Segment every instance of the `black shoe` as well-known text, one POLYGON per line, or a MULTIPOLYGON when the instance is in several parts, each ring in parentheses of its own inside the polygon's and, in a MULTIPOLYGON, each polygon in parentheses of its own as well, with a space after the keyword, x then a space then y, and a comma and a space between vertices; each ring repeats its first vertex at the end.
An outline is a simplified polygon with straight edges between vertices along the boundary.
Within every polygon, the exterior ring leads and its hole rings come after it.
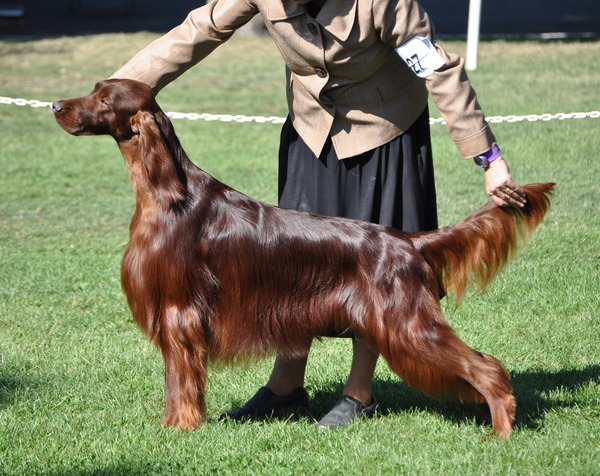
POLYGON ((239 421, 248 420, 257 420, 269 418, 280 418, 292 416, 305 416, 310 414, 310 407, 308 395, 304 388, 300 387, 288 394, 280 396, 275 394, 267 387, 261 387, 257 393, 242 407, 233 411, 221 414, 220 420, 231 419, 239 421))
POLYGON ((375 412, 377 405, 376 399, 372 398, 370 405, 366 407, 358 400, 347 395, 342 395, 334 406, 316 425, 317 428, 331 428, 343 426, 350 424, 356 419, 360 417, 371 417, 375 412))

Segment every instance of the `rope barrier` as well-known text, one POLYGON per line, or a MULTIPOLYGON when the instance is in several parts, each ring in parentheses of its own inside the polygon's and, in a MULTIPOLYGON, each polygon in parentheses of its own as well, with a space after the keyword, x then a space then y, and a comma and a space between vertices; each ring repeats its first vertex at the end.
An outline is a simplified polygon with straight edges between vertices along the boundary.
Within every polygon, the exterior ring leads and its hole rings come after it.
MULTIPOLYGON (((285 118, 273 116, 266 117, 260 116, 228 115, 220 114, 167 112, 166 115, 173 119, 201 120, 208 121, 235 122, 241 123, 246 122, 281 124, 285 122, 285 118)), ((490 116, 486 118, 489 123, 512 123, 525 121, 529 122, 559 120, 594 118, 600 118, 600 111, 592 111, 588 112, 554 113, 519 115, 497 116, 490 116)), ((43 108, 50 107, 52 103, 35 100, 29 100, 21 98, 13 98, 0 96, 0 105, 7 105, 28 106, 34 108, 43 108)), ((430 124, 446 124, 445 120, 441 118, 430 118, 430 124)))

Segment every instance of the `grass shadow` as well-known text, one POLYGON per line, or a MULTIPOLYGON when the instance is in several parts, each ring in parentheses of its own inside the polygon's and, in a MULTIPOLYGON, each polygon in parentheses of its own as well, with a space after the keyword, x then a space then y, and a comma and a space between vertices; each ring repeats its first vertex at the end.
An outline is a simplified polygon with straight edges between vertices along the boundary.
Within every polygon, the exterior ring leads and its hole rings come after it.
MULTIPOLYGON (((458 424, 475 420, 482 424, 487 422, 488 414, 486 406, 470 403, 465 404, 454 401, 441 401, 435 400, 419 392, 414 391, 399 379, 389 378, 391 379, 374 379, 373 384, 373 394, 376 398, 378 403, 378 414, 384 416, 402 413, 417 410, 435 413, 458 424)), ((315 418, 319 419, 329 411, 342 393, 343 384, 339 383, 316 391, 311 401, 315 418)))
POLYGON ((592 365, 582 369, 571 369, 554 372, 541 370, 521 372, 513 374, 512 378, 517 404, 516 427, 535 429, 540 428, 543 424, 544 416, 553 409, 561 408, 584 407, 599 404, 598 399, 593 403, 583 402, 572 394, 587 384, 600 384, 600 365, 592 365))
MULTIPOLYGON (((594 365, 581 369, 562 370, 557 372, 547 371, 531 371, 515 373, 512 378, 517 406, 515 428, 538 429, 543 426, 544 417, 551 409, 597 405, 597 403, 582 402, 575 397, 561 399, 553 396, 553 393, 566 393, 571 395, 583 386, 590 383, 600 384, 600 366, 594 365)), ((437 401, 411 389, 403 381, 392 379, 375 379, 373 383, 373 393, 379 402, 379 414, 384 415, 396 414, 412 410, 418 410, 436 413, 453 422, 460 423, 475 421, 480 424, 490 424, 488 405, 447 401, 437 401)), ((314 416, 317 420, 327 413, 342 393, 344 383, 332 383, 326 387, 318 389, 313 393, 312 402, 314 416)))
POLYGON ((14 404, 17 398, 22 399, 25 394, 33 387, 35 387, 35 383, 29 379, 26 379, 19 376, 7 375, 0 372, 0 409, 7 407, 14 404))

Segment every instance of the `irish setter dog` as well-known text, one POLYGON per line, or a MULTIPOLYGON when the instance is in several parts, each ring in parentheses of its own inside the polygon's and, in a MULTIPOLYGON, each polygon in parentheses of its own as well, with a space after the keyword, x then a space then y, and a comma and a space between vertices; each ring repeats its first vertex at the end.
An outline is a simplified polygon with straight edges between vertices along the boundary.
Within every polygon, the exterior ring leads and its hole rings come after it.
POLYGON ((149 86, 130 80, 100 81, 89 96, 54 102, 53 108, 58 124, 73 135, 109 134, 116 140, 127 164, 136 202, 130 229, 130 240, 122 262, 122 284, 136 323, 161 350, 165 364, 166 406, 162 423, 189 429, 204 421, 208 359, 233 362, 239 357, 264 355, 277 350, 291 357, 302 354, 313 337, 350 333, 364 339, 381 353, 391 369, 411 387, 433 397, 453 397, 463 401, 487 402, 491 411, 493 432, 504 439, 511 433, 515 405, 509 376, 494 357, 473 350, 460 340, 444 319, 439 300, 446 290, 461 299, 470 280, 484 288, 507 261, 520 239, 530 235, 546 214, 553 183, 524 186, 529 201, 524 209, 501 208, 490 202, 460 224, 425 233, 404 233, 372 223, 319 216, 264 204, 230 188, 195 166, 187 157, 167 116, 161 111, 149 86))

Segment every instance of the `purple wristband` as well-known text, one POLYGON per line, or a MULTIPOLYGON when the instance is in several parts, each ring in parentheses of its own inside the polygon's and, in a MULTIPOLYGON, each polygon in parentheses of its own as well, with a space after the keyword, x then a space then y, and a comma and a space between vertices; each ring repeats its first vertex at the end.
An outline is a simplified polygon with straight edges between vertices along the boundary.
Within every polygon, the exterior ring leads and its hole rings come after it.
POLYGON ((489 163, 496 159, 497 158, 501 155, 501 151, 498 145, 494 144, 490 150, 480 156, 483 158, 489 163))
POLYGON ((474 158, 474 162, 480 167, 487 168, 491 162, 498 158, 501 154, 501 150, 497 144, 494 144, 491 149, 484 153, 474 158))

